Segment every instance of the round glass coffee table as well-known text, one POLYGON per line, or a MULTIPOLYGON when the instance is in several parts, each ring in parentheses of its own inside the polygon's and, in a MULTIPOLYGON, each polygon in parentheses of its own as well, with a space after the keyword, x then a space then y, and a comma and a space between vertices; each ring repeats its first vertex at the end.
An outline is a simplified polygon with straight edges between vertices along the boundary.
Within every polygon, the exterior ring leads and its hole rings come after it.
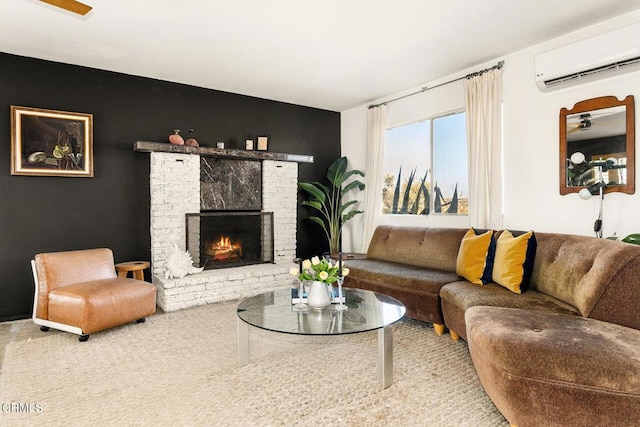
POLYGON ((242 300, 237 308, 238 322, 238 355, 240 367, 249 363, 249 325, 274 332, 302 335, 340 335, 378 330, 378 375, 381 387, 386 388, 393 383, 393 338, 391 325, 404 317, 406 309, 400 301, 386 295, 361 289, 344 288, 348 310, 336 310, 336 303, 322 310, 315 310, 310 308, 300 309, 295 308, 291 301, 291 288, 267 292, 242 300))

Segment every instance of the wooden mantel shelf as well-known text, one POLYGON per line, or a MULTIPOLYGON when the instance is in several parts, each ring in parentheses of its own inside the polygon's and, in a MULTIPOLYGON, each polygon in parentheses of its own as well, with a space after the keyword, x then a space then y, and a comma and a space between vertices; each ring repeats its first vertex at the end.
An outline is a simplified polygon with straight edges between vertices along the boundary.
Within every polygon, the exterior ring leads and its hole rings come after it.
POLYGON ((134 151, 143 152, 160 152, 190 154, 196 154, 201 156, 210 157, 260 160, 267 160, 288 161, 302 163, 313 163, 314 159, 312 155, 305 155, 281 153, 277 153, 265 151, 242 150, 234 149, 221 149, 210 147, 195 147, 176 145, 165 143, 142 141, 136 141, 133 145, 134 151))

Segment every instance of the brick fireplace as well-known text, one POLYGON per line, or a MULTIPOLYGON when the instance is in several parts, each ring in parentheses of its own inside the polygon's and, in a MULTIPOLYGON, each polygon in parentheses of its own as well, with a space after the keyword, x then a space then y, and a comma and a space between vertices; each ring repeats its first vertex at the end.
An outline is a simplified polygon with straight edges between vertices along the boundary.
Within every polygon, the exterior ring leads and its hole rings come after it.
MULTIPOLYGON (((298 162, 309 162, 313 159, 306 156, 201 148, 174 146, 159 143, 136 142, 133 150, 150 152, 150 187, 151 265, 153 282, 158 288, 157 304, 165 311, 172 311, 193 306, 241 298, 279 288, 291 286, 296 280, 288 274, 296 254, 296 229, 298 162), (199 214, 201 210, 200 174, 201 170, 200 154, 210 157, 253 157, 262 162, 262 213, 272 215, 272 262, 211 269, 179 279, 165 279, 166 261, 176 244, 182 250, 186 250, 187 235, 186 219, 188 214, 199 214)), ((191 246, 190 253, 198 265, 201 256, 191 246)))

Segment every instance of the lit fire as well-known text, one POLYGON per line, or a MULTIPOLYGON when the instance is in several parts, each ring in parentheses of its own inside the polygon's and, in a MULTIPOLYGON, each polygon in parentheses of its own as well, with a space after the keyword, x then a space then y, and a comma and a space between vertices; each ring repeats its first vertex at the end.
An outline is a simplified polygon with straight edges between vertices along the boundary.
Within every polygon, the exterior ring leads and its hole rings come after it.
POLYGON ((232 243, 230 238, 226 236, 221 236, 220 240, 211 244, 210 247, 210 255, 212 255, 214 260, 225 260, 234 259, 238 258, 242 256, 242 248, 240 243, 232 243))

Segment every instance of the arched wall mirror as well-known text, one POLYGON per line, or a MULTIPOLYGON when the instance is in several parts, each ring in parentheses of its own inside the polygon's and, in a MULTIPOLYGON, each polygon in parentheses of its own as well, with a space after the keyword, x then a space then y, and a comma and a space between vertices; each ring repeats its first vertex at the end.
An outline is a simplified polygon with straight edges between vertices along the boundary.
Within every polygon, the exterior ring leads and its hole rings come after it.
POLYGON ((630 95, 620 102, 615 96, 609 96, 590 99, 576 103, 572 109, 561 108, 560 113, 560 182, 560 195, 576 193, 585 188, 590 188, 598 184, 604 187, 604 192, 620 192, 631 194, 635 193, 635 126, 634 97, 630 95))

